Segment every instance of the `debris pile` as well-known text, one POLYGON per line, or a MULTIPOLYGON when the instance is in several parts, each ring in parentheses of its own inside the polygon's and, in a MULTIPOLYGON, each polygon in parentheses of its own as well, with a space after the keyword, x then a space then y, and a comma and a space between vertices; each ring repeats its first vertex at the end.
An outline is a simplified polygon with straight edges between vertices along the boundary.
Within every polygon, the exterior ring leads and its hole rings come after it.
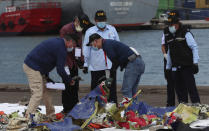
POLYGON ((105 86, 105 82, 102 82, 95 90, 91 91, 88 95, 81 99, 79 103, 75 106, 69 114, 65 115, 61 113, 57 113, 53 120, 47 117, 38 110, 36 114, 31 114, 29 119, 24 118, 23 116, 20 116, 18 111, 14 112, 10 114, 5 114, 4 111, 0 111, 0 130, 6 131, 23 130, 43 131, 41 130, 50 131, 65 131, 102 129, 104 131, 107 129, 116 128, 126 130, 148 130, 155 131, 161 129, 166 130, 181 131, 185 130, 192 131, 205 131, 209 130, 209 105, 199 104, 186 104, 182 103, 175 107, 154 107, 150 106, 143 102, 136 101, 137 96, 140 94, 141 90, 139 90, 135 96, 131 99, 129 99, 124 103, 117 105, 114 103, 107 103, 109 93, 109 89, 105 86))

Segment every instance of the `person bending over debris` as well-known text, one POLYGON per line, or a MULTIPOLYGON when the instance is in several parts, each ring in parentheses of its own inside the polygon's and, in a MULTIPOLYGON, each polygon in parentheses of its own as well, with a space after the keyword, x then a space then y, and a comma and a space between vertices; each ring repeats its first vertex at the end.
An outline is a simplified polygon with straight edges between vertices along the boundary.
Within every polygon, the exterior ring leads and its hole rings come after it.
POLYGON ((117 70, 118 66, 120 66, 122 72, 124 68, 125 70, 122 87, 121 91, 122 91, 123 96, 129 98, 127 99, 131 99, 137 91, 138 84, 140 80, 141 76, 144 72, 145 68, 145 64, 141 56, 135 49, 124 44, 118 41, 114 40, 107 39, 103 39, 99 34, 95 33, 89 37, 89 42, 87 45, 87 46, 91 46, 92 49, 95 50, 103 49, 105 53, 106 53, 108 57, 112 62, 114 66, 112 68, 115 70, 117 70))
POLYGON ((49 117, 53 116, 55 112, 54 108, 51 101, 51 96, 49 91, 50 90, 46 88, 46 82, 48 82, 52 81, 49 77, 49 72, 53 70, 54 67, 56 67, 58 73, 62 79, 65 84, 66 88, 69 88, 70 85, 74 85, 75 82, 71 79, 70 75, 67 75, 67 74, 64 68, 66 61, 67 53, 68 49, 72 49, 71 48, 76 46, 77 36, 78 35, 72 34, 65 34, 63 38, 51 38, 42 42, 37 46, 29 53, 24 61, 23 68, 23 69, 27 76, 29 82, 29 86, 31 91, 31 96, 28 107, 26 112, 25 117, 29 118, 29 114, 34 114, 39 104, 42 99, 46 107, 46 115, 49 117))

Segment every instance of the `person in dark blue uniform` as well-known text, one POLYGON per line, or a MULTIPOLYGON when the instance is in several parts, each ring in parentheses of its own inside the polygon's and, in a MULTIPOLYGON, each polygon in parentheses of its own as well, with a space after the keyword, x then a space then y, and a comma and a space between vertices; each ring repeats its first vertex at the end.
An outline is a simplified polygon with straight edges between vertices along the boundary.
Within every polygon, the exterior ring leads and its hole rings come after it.
POLYGON ((145 67, 144 61, 143 61, 141 56, 135 49, 124 44, 118 41, 109 39, 103 39, 99 34, 95 33, 89 36, 89 44, 88 42, 87 46, 91 46, 92 49, 95 50, 103 49, 109 59, 114 63, 112 68, 115 70, 120 66, 121 72, 124 68, 125 69, 125 73, 124 74, 122 88, 121 90, 123 95, 126 99, 124 100, 130 100, 134 95, 137 92, 138 84, 140 80, 142 74, 144 73, 145 67))
POLYGON ((51 72, 56 66, 57 72, 60 76, 65 84, 67 90, 71 84, 71 87, 75 83, 69 74, 68 76, 64 68, 66 62, 67 52, 72 50, 71 49, 76 46, 77 36, 78 35, 72 34, 66 34, 61 38, 51 38, 42 42, 38 45, 29 53, 24 61, 23 67, 24 71, 26 74, 29 82, 29 86, 31 91, 31 96, 25 117, 29 119, 30 114, 34 114, 36 111, 36 109, 40 103, 42 99, 46 107, 46 115, 50 117, 54 115, 55 111, 53 106, 52 104, 51 97, 49 89, 46 88, 46 82, 50 82, 52 81, 49 77, 49 72, 51 72))
POLYGON ((198 47, 196 42, 188 27, 189 26, 183 25, 179 22, 179 16, 178 12, 174 10, 169 13, 168 21, 167 24, 170 25, 166 28, 164 30, 165 43, 168 44, 168 48, 167 61, 166 69, 171 69, 172 71, 172 76, 174 81, 176 85, 175 87, 178 98, 179 103, 184 102, 184 103, 188 103, 188 93, 189 95, 192 103, 200 103, 200 100, 195 81, 194 74, 198 73, 199 70, 198 65, 199 56, 198 53, 198 47))

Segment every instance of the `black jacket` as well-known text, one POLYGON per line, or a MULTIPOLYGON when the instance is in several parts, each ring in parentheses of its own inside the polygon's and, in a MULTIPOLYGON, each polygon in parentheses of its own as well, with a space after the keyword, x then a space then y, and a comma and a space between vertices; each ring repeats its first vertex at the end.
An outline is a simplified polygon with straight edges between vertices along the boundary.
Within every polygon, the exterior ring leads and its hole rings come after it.
POLYGON ((189 33, 189 29, 185 26, 181 24, 180 25, 180 26, 176 33, 174 34, 170 33, 169 28, 167 27, 164 29, 165 43, 169 47, 171 60, 172 64, 173 67, 182 66, 189 66, 193 65, 193 55, 192 51, 187 44, 185 36, 188 31, 189 33))

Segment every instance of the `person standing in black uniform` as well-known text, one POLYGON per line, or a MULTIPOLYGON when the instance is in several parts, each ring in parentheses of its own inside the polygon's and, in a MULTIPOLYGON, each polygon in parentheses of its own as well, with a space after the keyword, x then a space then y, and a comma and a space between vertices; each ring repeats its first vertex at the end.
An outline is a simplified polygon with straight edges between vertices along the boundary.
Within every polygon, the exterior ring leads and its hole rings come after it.
POLYGON ((198 62, 199 58, 198 51, 198 47, 196 42, 188 27, 189 26, 182 25, 179 21, 179 16, 178 12, 174 10, 169 13, 168 22, 168 27, 164 29, 164 31, 165 43, 168 44, 168 48, 167 61, 166 69, 171 69, 172 73, 173 79, 176 85, 175 87, 177 94, 179 103, 188 103, 188 93, 189 95, 192 103, 200 103, 200 100, 195 81, 194 74, 198 73, 199 69, 198 68, 198 62))

